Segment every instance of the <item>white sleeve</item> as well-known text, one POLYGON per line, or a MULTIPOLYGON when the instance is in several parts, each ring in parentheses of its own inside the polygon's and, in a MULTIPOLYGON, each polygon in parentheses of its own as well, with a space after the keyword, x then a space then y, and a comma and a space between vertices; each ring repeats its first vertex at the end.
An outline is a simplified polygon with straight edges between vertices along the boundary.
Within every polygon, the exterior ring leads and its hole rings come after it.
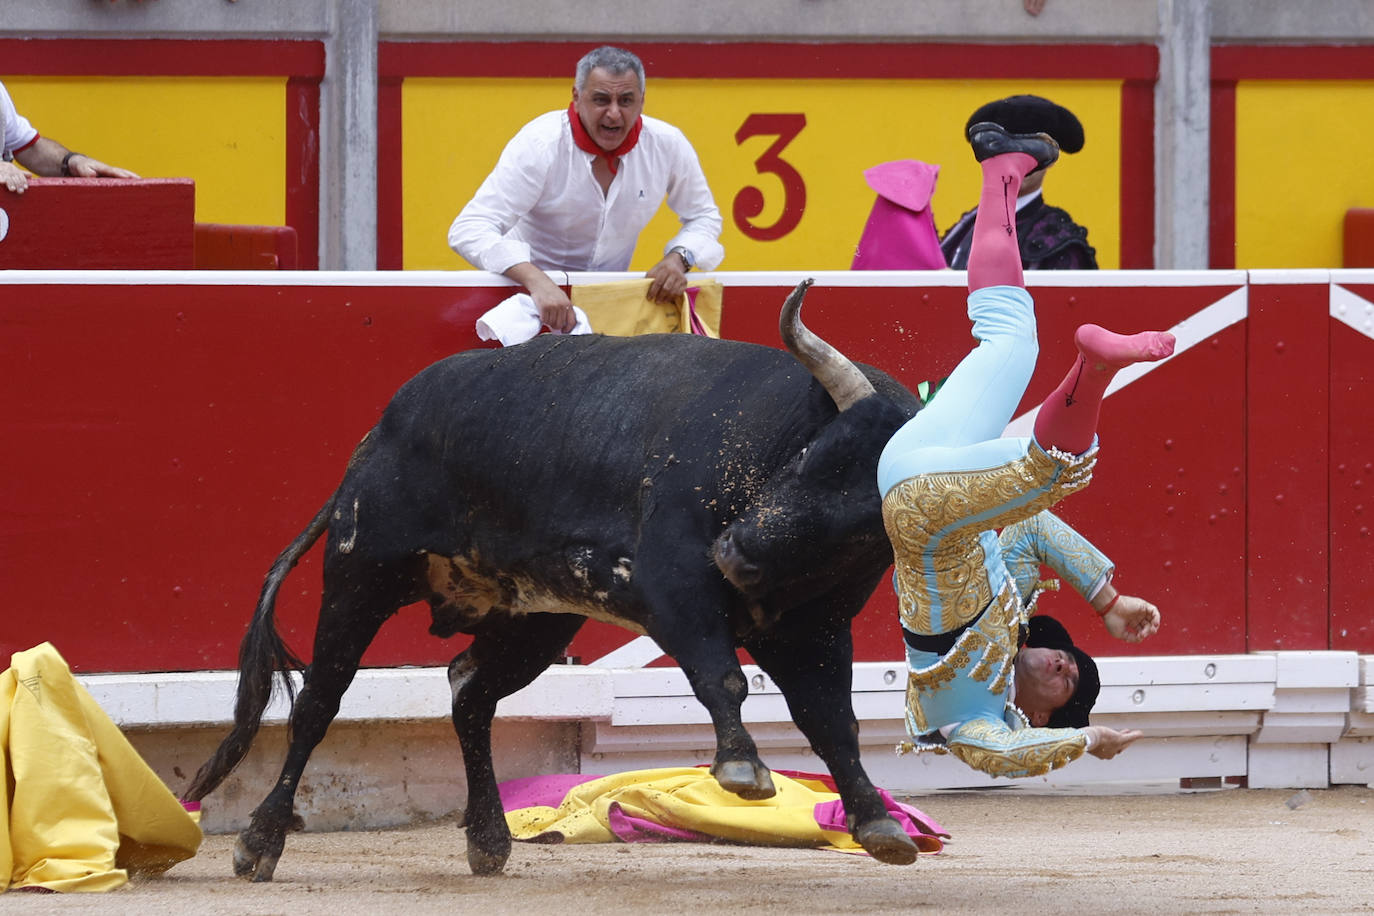
POLYGON ((679 245, 693 252, 698 269, 713 270, 722 262, 725 252, 719 241, 722 228, 722 220, 696 153, 688 140, 679 130, 677 134, 677 153, 668 185, 666 202, 682 223, 682 229, 664 245, 664 254, 679 245))
POLYGON ((11 159, 13 151, 24 148, 35 140, 38 134, 27 119, 18 113, 4 85, 0 82, 0 120, 3 124, 3 136, 0 140, 1 151, 6 160, 11 159))
POLYGON ((497 164, 450 226, 448 240, 450 247, 475 267, 495 273, 501 273, 513 266, 531 259, 530 245, 518 239, 507 238, 506 234, 534 207, 540 197, 552 160, 552 153, 529 135, 528 125, 505 146, 497 164))

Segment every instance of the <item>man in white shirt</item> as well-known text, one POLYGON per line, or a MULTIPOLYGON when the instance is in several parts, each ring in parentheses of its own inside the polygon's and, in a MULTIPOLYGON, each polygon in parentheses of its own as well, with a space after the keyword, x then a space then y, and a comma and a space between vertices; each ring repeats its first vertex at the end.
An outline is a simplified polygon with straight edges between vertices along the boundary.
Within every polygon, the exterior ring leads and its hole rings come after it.
POLYGON ((604 46, 585 55, 577 65, 570 108, 544 114, 525 125, 507 145, 496 166, 450 226, 448 244, 475 267, 507 276, 526 287, 538 308, 542 323, 556 331, 571 331, 576 319, 569 296, 543 272, 547 270, 626 271, 640 234, 664 199, 683 223, 664 247, 664 257, 647 272, 651 300, 674 302, 687 288, 686 272, 694 266, 714 270, 725 254, 718 240, 723 223, 694 150, 680 130, 660 120, 642 115, 645 93, 644 66, 634 53, 604 46))
POLYGON ((36 175, 52 176, 138 178, 136 174, 128 170, 111 166, 92 157, 72 151, 53 139, 41 136, 28 120, 18 113, 4 85, 0 82, 0 184, 15 193, 23 193, 27 188, 28 174, 13 163, 15 159, 36 175))

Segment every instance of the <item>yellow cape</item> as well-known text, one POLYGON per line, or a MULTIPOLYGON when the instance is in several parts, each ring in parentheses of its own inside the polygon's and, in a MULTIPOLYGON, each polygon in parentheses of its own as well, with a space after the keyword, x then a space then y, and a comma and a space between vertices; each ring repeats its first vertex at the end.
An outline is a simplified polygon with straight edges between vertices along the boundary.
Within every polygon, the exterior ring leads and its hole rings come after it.
POLYGON ((46 644, 12 655, 10 668, 0 675, 0 800, 0 888, 40 887, 55 891, 104 891, 122 886, 131 872, 160 872, 194 855, 201 841, 201 829, 74 676, 54 646, 46 644))
MULTIPOLYGON (((507 812, 506 819, 515 840, 558 840, 569 843, 618 842, 610 826, 612 805, 631 817, 743 844, 826 848, 844 851, 863 851, 848 832, 822 829, 815 818, 816 805, 839 798, 822 781, 791 777, 775 771, 771 773, 777 795, 768 799, 748 801, 720 787, 708 770, 699 766, 630 771, 594 779, 571 788, 558 808, 533 806, 507 812)), ((913 838, 924 853, 938 851, 942 843, 934 836, 913 838)))
POLYGON ((651 333, 690 333, 693 311, 709 337, 719 337, 722 310, 723 288, 716 280, 689 278, 689 288, 698 288, 693 305, 685 293, 676 302, 667 305, 646 299, 651 280, 643 279, 571 286, 571 302, 585 312, 593 332, 617 336, 632 336, 651 333))

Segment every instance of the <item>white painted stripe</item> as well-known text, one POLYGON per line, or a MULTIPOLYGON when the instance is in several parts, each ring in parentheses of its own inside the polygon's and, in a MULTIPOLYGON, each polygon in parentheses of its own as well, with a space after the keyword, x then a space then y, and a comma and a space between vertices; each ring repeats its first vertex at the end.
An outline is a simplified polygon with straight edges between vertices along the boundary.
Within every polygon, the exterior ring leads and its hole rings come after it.
POLYGON ((601 668, 641 668, 663 656, 664 652, 653 639, 647 636, 639 636, 598 659, 588 663, 591 666, 601 668))
MULTIPOLYGON (((381 271, 75 270, 0 270, 0 285, 118 285, 388 287, 499 288, 518 285, 501 275, 476 270, 381 271)), ((692 275, 718 280, 723 286, 748 287, 772 286, 787 287, 812 277, 818 286, 922 288, 966 286, 967 274, 963 271, 821 271, 728 271, 692 275)), ((1027 288, 1235 286, 1245 284, 1246 271, 1038 271, 1027 274, 1027 288)), ((548 275, 561 285, 582 285, 643 278, 638 272, 572 273, 548 271, 548 275)), ((1330 272, 1308 271, 1300 272, 1266 272, 1283 276, 1266 282, 1326 282, 1330 272)))
MULTIPOLYGON (((500 275, 477 271, 299 271, 131 270, 0 270, 0 285, 227 286, 318 287, 401 287, 486 288, 519 287, 515 283, 500 275)), ((557 283, 567 285, 567 273, 550 271, 549 276, 557 283)))
POLYGON ((1374 302, 1365 299, 1338 285, 1332 285, 1330 295, 1330 316, 1367 337, 1374 339, 1374 302))
POLYGON ((1309 285, 1331 282, 1331 271, 1327 269, 1271 269, 1267 270, 1249 270, 1249 282, 1253 285, 1309 285))
MULTIPOLYGON (((1169 329, 1177 338, 1175 353, 1166 359, 1151 363, 1138 363, 1119 371, 1109 386, 1105 396, 1111 395, 1155 370, 1223 330, 1245 319, 1248 313, 1248 290, 1242 287, 1190 316, 1169 329)), ((1038 411, 1038 406, 1010 422, 1003 433, 1003 437, 1026 437, 1031 436, 1038 411)))

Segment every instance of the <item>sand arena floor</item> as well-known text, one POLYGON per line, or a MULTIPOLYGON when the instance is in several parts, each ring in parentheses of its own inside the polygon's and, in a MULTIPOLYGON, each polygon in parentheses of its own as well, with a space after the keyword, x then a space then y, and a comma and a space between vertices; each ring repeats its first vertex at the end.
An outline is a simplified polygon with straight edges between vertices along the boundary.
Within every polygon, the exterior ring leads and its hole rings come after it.
POLYGON ((1374 789, 1344 787, 1298 795, 1292 791, 1226 789, 1213 791, 1104 796, 1031 794, 1015 790, 943 793, 913 800, 954 833, 944 852, 907 867, 885 866, 865 857, 823 851, 705 844, 556 846, 517 844, 503 876, 475 879, 466 868, 463 833, 449 822, 389 831, 294 834, 290 836, 273 883, 253 885, 230 874, 231 836, 208 836, 200 854, 158 878, 141 880, 111 894, 62 896, 11 893, 0 896, 0 913, 201 914, 477 914, 890 913, 917 911, 972 913, 1374 913, 1374 789))

